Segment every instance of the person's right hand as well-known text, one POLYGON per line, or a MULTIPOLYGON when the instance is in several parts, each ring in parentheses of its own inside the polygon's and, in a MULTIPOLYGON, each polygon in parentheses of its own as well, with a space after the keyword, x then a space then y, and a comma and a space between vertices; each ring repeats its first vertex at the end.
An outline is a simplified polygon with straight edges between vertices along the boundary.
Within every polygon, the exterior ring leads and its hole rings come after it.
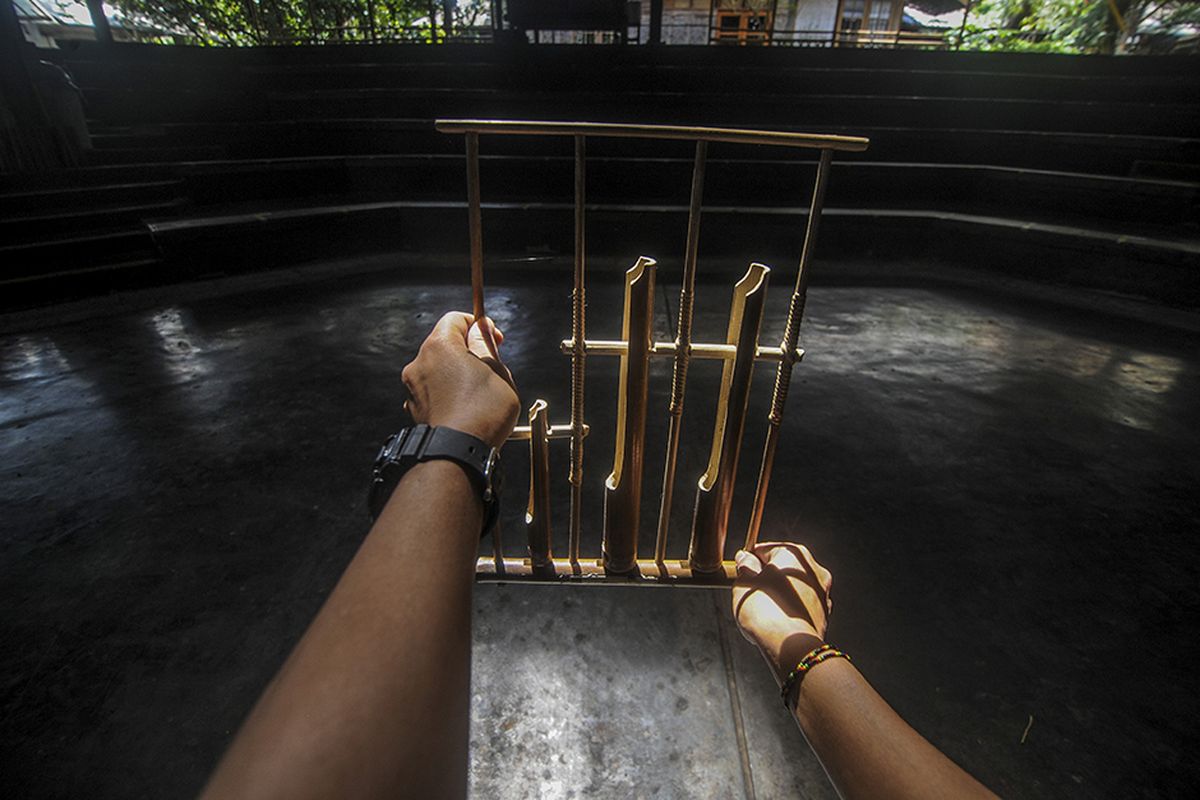
POLYGON ((493 333, 496 346, 504 341, 503 335, 489 319, 481 323, 490 329, 485 333, 469 313, 450 312, 443 315, 422 345, 416 358, 402 370, 401 378, 410 395, 405 405, 415 422, 449 427, 474 436, 495 447, 500 447, 513 430, 520 408, 511 373, 492 353, 485 335, 493 333))
POLYGON ((832 607, 830 596, 833 575, 816 561, 805 546, 786 542, 759 543, 749 551, 739 550, 736 556, 737 576, 732 595, 734 617, 744 637, 757 645, 780 675, 786 675, 802 657, 824 641, 827 619, 832 607))

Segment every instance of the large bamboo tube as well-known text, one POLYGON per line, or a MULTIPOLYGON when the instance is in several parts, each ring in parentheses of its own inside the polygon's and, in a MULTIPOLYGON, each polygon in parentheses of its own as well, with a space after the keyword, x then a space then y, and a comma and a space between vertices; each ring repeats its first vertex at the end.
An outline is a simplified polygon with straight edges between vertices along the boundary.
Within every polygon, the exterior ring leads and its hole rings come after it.
POLYGON ((621 357, 613 470, 605 482, 603 557, 605 568, 614 573, 624 573, 635 569, 644 460, 644 447, 648 384, 649 349, 652 333, 655 261, 640 256, 638 260, 626 274, 622 337, 628 344, 628 353, 621 357))
POLYGON ((738 354, 733 361, 724 361, 709 464, 699 481, 693 519, 689 563, 694 572, 719 571, 723 560, 723 552, 748 402, 758 338, 770 269, 755 262, 734 288, 727 337, 728 343, 736 345, 738 354))

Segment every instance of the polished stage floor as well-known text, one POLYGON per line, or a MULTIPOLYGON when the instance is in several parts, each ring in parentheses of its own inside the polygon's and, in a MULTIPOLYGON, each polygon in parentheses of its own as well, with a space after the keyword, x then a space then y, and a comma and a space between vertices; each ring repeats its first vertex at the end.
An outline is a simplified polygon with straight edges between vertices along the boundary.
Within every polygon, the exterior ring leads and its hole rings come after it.
MULTIPOLYGON (((1092 307, 1081 295, 1065 306, 978 286, 814 286, 763 535, 805 541, 836 575, 830 636, 916 728, 1005 797, 1187 797, 1200 779, 1200 645, 1200 334, 1092 307)), ((9 319, 0 342, 0 774, 11 797, 182 797, 196 792, 241 719, 323 600, 368 527, 363 504, 371 460, 382 438, 402 424, 399 371, 441 310, 470 305, 463 287, 395 273, 162 292, 152 298, 9 319)), ((731 624, 727 591, 481 585, 476 592, 471 783, 476 797, 833 797, 823 774, 783 710, 766 667, 731 624)), ((544 396, 555 422, 567 418, 568 370, 557 343, 569 333, 569 287, 557 273, 506 274, 489 295, 525 405, 544 396)), ((595 357, 589 375, 584 549, 598 551, 603 480, 611 468, 617 363, 595 357)), ((683 553, 698 474, 707 456, 719 367, 707 362, 692 367, 671 547, 683 553)), ((730 538, 741 537, 761 445, 773 369, 758 368, 730 538)), ((669 361, 653 367, 643 552, 650 547, 663 448, 669 361)), ((509 553, 519 552, 528 466, 522 444, 510 444, 504 534, 509 553)), ((697 340, 722 338, 733 271, 699 287, 697 340)), ((589 291, 590 337, 619 338, 620 285, 599 277, 589 291)), ((566 443, 552 450, 558 549, 566 543, 566 443)), ((775 344, 783 327, 786 277, 770 293, 763 340, 775 344)), ((670 339, 676 276, 661 275, 659 337, 670 339)))

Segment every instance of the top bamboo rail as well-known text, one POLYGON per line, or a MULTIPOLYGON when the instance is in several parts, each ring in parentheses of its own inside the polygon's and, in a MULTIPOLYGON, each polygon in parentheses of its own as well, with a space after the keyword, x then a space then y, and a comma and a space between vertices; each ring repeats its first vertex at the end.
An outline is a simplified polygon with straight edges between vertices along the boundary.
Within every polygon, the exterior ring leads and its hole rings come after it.
POLYGON ((862 137, 771 131, 750 129, 730 129, 699 126, 690 126, 542 121, 516 121, 473 119, 440 119, 435 121, 436 130, 449 134, 469 134, 532 135, 637 138, 716 142, 765 145, 851 152, 866 151, 870 140, 862 137))

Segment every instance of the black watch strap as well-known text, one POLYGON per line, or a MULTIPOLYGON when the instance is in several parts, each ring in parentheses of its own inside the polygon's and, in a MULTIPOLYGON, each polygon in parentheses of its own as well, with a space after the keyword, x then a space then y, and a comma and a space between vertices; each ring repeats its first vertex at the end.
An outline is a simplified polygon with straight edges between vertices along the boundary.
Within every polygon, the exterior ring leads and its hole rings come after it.
POLYGON ((461 465, 484 504, 484 535, 489 531, 498 515, 499 500, 498 495, 499 457, 496 449, 474 436, 451 428, 419 424, 402 430, 390 437, 384 444, 376 460, 368 503, 373 519, 379 516, 399 481, 407 471, 417 464, 436 459, 450 460, 461 465))

